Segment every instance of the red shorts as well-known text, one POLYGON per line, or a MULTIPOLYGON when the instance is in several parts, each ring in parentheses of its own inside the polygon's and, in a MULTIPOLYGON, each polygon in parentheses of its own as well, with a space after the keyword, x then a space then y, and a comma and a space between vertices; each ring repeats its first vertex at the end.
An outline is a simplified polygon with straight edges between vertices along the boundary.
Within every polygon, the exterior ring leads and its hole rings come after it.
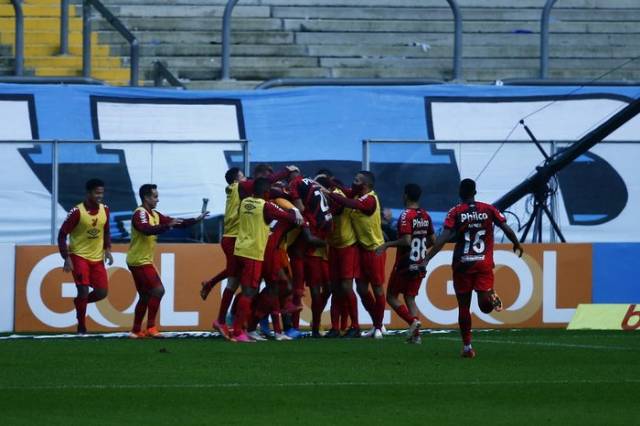
POLYGON ((328 284, 329 282, 329 268, 328 261, 320 257, 314 256, 306 256, 304 259, 304 275, 307 286, 312 287, 328 284))
POLYGON ((135 266, 127 265, 132 274, 137 291, 140 292, 144 290, 150 290, 154 288, 162 286, 161 280, 154 265, 150 264, 144 264, 146 265, 135 266))
POLYGON ((335 248, 331 247, 329 251, 330 277, 332 282, 340 282, 346 280, 351 280, 360 276, 359 265, 359 255, 358 248, 356 245, 353 245, 341 248, 335 248))
POLYGON ((379 255, 376 254, 375 250, 366 250, 360 247, 359 250, 360 279, 365 280, 373 286, 382 286, 385 278, 385 274, 386 252, 379 255))
POLYGON ((468 272, 454 272, 453 275, 454 288, 456 293, 468 293, 473 290, 480 291, 489 291, 493 289, 494 279, 494 275, 492 270, 488 271, 468 272))
POLYGON ((226 258, 226 269, 228 277, 238 277, 240 271, 239 267, 238 262, 234 253, 236 237, 223 236, 221 242, 221 246, 226 258))
POLYGON ((239 256, 236 256, 236 261, 240 268, 240 284, 245 287, 255 288, 259 288, 260 280, 261 282, 263 261, 251 259, 239 256))
POLYGON ((398 272, 394 270, 390 277, 387 289, 387 293, 396 296, 399 294, 403 294, 406 296, 417 296, 421 284, 425 275, 421 274, 409 274, 398 272))
POLYGON ((71 253, 69 256, 73 266, 73 277, 76 285, 90 286, 94 288, 108 288, 108 279, 106 269, 103 261, 92 261, 71 253))

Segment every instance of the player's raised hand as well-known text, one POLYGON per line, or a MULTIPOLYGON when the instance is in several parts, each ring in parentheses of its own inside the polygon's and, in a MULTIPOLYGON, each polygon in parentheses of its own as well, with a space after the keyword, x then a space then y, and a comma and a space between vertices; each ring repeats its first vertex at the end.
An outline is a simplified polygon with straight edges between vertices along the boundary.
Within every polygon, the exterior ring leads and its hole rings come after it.
POLYGON ((109 266, 113 264, 114 262, 114 260, 110 250, 105 250, 104 257, 106 262, 109 266))
POLYGON ((208 211, 206 211, 202 213, 196 218, 197 223, 201 221, 208 216, 209 216, 210 212, 208 211))
POLYGON ((304 219, 299 209, 295 208, 293 208, 296 218, 295 223, 296 221, 296 225, 300 226, 304 223, 304 219))
POLYGON ((293 165, 287 165, 286 168, 289 172, 295 172, 300 173, 300 170, 297 166, 293 165))
POLYGON ((523 249, 519 242, 513 244, 513 252, 519 255, 518 256, 518 257, 522 257, 523 253, 523 249))
POLYGON ((64 261, 63 267, 63 271, 67 273, 72 272, 73 272, 73 264, 69 256, 64 261))

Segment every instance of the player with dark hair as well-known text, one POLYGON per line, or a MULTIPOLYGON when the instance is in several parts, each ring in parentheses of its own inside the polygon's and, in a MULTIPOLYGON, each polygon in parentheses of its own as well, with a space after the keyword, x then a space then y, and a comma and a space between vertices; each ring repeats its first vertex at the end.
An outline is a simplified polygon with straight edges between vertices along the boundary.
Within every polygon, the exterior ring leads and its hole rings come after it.
POLYGON ((470 179, 465 179, 460 182, 459 193, 461 203, 452 208, 447 214, 442 232, 426 256, 425 265, 441 250, 445 243, 453 239, 455 243, 452 265, 454 287, 459 308, 458 318, 463 344, 462 357, 473 358, 476 354, 471 344, 471 320, 470 307, 473 290, 477 292, 480 310, 487 314, 494 310, 499 311, 503 309, 502 302, 494 290, 493 259, 494 238, 493 234, 494 224, 498 226, 513 244, 513 251, 522 257, 523 250, 514 232, 506 223, 505 217, 493 205, 475 201, 476 183, 470 179))
MULTIPOLYGON (((238 190, 238 185, 247 179, 238 167, 231 167, 225 174, 225 179, 228 185, 225 189, 226 197, 225 209, 223 225, 223 233, 221 241, 221 247, 225 255, 226 261, 225 269, 212 278, 201 283, 200 297, 205 300, 215 285, 226 278, 232 280, 236 280, 237 271, 237 267, 233 253, 237 234, 238 224, 238 211, 240 203, 240 198, 238 190)), ((214 327, 217 328, 224 323, 224 318, 221 323, 214 321, 214 327)))
POLYGON ((371 316, 373 322, 372 337, 379 339, 383 337, 382 331, 385 300, 383 285, 385 274, 385 266, 386 256, 384 252, 378 254, 375 250, 384 243, 381 225, 381 209, 379 200, 374 190, 375 184, 375 177, 370 171, 360 171, 355 175, 350 193, 346 195, 358 197, 353 199, 327 191, 331 199, 342 206, 353 209, 351 216, 353 228, 355 232, 359 247, 359 276, 356 280, 356 287, 365 308, 371 316), (369 290, 370 284, 373 289, 374 297, 369 290))
POLYGON ((252 301, 257 292, 262 276, 263 261, 270 231, 269 224, 275 220, 287 221, 291 223, 302 223, 294 212, 286 212, 268 200, 271 183, 268 178, 259 178, 254 181, 253 188, 254 192, 253 196, 244 198, 240 204, 238 236, 236 241, 234 253, 240 266, 240 284, 242 288, 242 292, 238 298, 236 311, 233 326, 233 340, 240 342, 253 342, 246 333, 247 322, 251 319, 252 301))
POLYGON ((428 248, 434 245, 435 239, 433 224, 430 216, 427 211, 421 208, 419 202, 422 192, 421 188, 417 184, 409 183, 404 188, 403 196, 405 209, 400 216, 397 227, 398 239, 384 244, 378 249, 379 253, 389 247, 397 247, 395 263, 387 288, 387 302, 404 321, 409 325, 408 336, 408 342, 417 344, 421 344, 420 325, 415 298, 426 273, 418 267, 425 261, 428 248), (399 299, 399 294, 403 294, 406 304, 402 304, 399 299))
POLYGON ((253 194, 254 179, 265 178, 271 183, 287 177, 292 171, 298 168, 294 166, 289 166, 279 173, 273 174, 271 166, 264 164, 258 164, 254 169, 254 178, 246 178, 238 168, 230 168, 225 175, 228 185, 225 190, 227 195, 224 218, 224 230, 221 245, 227 259, 226 268, 213 278, 201 284, 200 294, 203 300, 206 299, 212 288, 220 281, 228 277, 227 284, 222 294, 217 318, 213 321, 213 327, 224 337, 229 339, 230 335, 224 319, 239 286, 239 266, 233 253, 237 237, 239 218, 239 211, 241 200, 253 194))
MULTIPOLYGON (((329 198, 331 211, 333 216, 333 228, 328 237, 329 249, 329 259, 330 279, 332 286, 331 319, 332 327, 324 337, 337 337, 341 335, 339 330, 343 328, 341 322, 346 322, 346 316, 351 318, 351 328, 345 333, 344 337, 360 337, 357 299, 353 287, 353 278, 359 278, 359 261, 357 239, 351 221, 352 210, 341 205, 329 198)), ((327 169, 319 171, 316 181, 331 192, 344 196, 344 192, 336 185, 335 180, 330 179, 331 175, 320 175, 321 172, 330 173, 327 169)))
MULTIPOLYGON (((299 305, 304 294, 304 281, 310 289, 312 304, 312 320, 311 324, 313 337, 320 337, 320 324, 321 316, 329 296, 329 277, 326 238, 331 230, 333 220, 328 201, 321 191, 321 186, 311 179, 305 178, 295 171, 290 174, 289 192, 294 205, 301 211, 305 220, 309 225, 309 230, 314 242, 310 243, 300 236, 290 252, 293 276, 294 294, 294 304, 299 305)), ((297 329, 299 325, 299 311, 298 315, 294 314, 294 328, 297 329)))
POLYGON ((192 226, 205 218, 209 212, 204 212, 195 219, 178 219, 163 215, 155 210, 159 200, 156 184, 144 184, 139 189, 141 204, 134 212, 132 219, 131 240, 126 260, 128 267, 132 274, 139 297, 135 309, 133 326, 129 338, 161 337, 156 324, 156 316, 165 290, 153 262, 155 246, 158 235, 174 228, 182 228, 192 226), (146 312, 147 314, 147 327, 145 331, 142 330, 142 322, 146 312))
POLYGON ((77 331, 80 335, 86 333, 86 314, 87 304, 96 302, 105 298, 108 292, 108 279, 104 265, 105 259, 110 265, 114 262, 110 251, 109 208, 103 203, 105 183, 101 180, 93 178, 85 183, 86 199, 71 209, 59 231, 58 238, 58 245, 59 251, 64 260, 63 271, 72 273, 77 289, 77 297, 73 299, 78 322, 77 331), (70 235, 70 244, 67 248, 67 235, 70 235), (89 286, 94 290, 89 293, 89 286))

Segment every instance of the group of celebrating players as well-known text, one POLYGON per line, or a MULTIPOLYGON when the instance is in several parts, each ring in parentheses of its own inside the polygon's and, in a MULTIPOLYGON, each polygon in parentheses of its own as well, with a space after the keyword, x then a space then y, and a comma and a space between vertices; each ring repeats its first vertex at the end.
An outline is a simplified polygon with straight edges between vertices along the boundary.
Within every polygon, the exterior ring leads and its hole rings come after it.
MULTIPOLYGON (((258 324, 271 318, 274 339, 280 341, 299 338, 300 315, 305 288, 309 286, 311 298, 311 337, 362 337, 384 338, 383 316, 387 302, 409 326, 407 343, 421 344, 420 323, 415 297, 425 276, 427 263, 449 241, 456 241, 453 259, 453 280, 459 307, 459 322, 463 343, 462 356, 472 358, 470 305, 472 291, 477 291, 479 308, 485 313, 502 309, 502 303, 493 289, 493 225, 498 225, 513 244, 513 250, 522 254, 521 246, 502 214, 491 205, 475 201, 475 182, 465 178, 460 185, 460 203, 449 211, 441 234, 436 238, 431 217, 420 205, 421 187, 411 182, 404 187, 405 209, 397 220, 398 239, 385 242, 381 226, 381 204, 375 192, 375 176, 369 171, 359 171, 348 188, 325 169, 319 170, 313 178, 304 177, 296 166, 289 166, 276 173, 265 163, 255 167, 252 179, 234 167, 226 172, 226 201, 222 247, 226 257, 226 268, 201 285, 200 295, 204 301, 216 284, 226 279, 218 314, 212 325, 225 339, 235 342, 251 342, 266 340, 265 334, 258 332, 258 324), (387 247, 397 247, 396 257, 385 295, 384 291, 386 252, 387 247), (356 291, 374 327, 365 334, 360 330, 356 291), (331 329, 323 335, 320 331, 321 315, 330 298, 331 329), (231 328, 226 324, 229 310, 232 318, 231 328)), ((58 241, 65 271, 72 270, 79 294, 74 300, 80 333, 86 332, 85 319, 86 305, 106 297, 107 282, 103 259, 111 261, 108 228, 108 209, 102 203, 104 183, 97 180, 87 182, 87 199, 71 210, 60 231, 58 241), (71 245, 66 247, 66 235, 71 235, 71 245)), ((208 211, 193 219, 174 219, 157 213, 158 192, 155 185, 145 184, 139 190, 142 205, 133 213, 132 237, 127 259, 139 295, 130 338, 161 337, 154 321, 165 289, 152 262, 157 235, 174 227, 190 226, 204 219, 208 211), (147 313, 147 329, 141 326, 147 313)))

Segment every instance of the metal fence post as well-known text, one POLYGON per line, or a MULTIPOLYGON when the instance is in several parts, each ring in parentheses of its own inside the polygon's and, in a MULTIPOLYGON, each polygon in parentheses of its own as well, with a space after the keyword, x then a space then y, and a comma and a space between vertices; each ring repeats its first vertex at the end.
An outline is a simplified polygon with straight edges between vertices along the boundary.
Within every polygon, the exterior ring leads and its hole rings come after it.
POLYGON ((51 244, 53 245, 57 244, 57 234, 56 230, 57 222, 57 210, 59 194, 58 171, 58 163, 59 159, 58 150, 58 140, 54 140, 51 145, 52 147, 52 171, 51 178, 52 180, 51 187, 51 244))
POLYGON ((363 165, 362 163, 363 170, 370 171, 370 141, 368 140, 363 140, 362 145, 362 151, 363 165))
POLYGON ((138 86, 139 76, 139 44, 136 38, 131 41, 130 55, 131 57, 130 80, 130 86, 138 86))
POLYGON ((69 6, 68 4, 69 0, 61 0, 61 8, 60 31, 60 54, 64 55, 68 54, 68 23, 69 19, 68 12, 69 6))
POLYGON ((245 177, 250 175, 250 169, 249 148, 249 144, 248 140, 246 140, 243 145, 243 165, 245 177))
POLYGON ((14 68, 16 76, 22 76, 24 73, 24 18, 22 6, 22 0, 12 0, 15 14, 15 45, 14 68))
POLYGON ((544 79, 548 78, 548 74, 549 38, 549 25, 551 9, 552 9, 557 0, 547 0, 544 7, 541 18, 540 43, 540 78, 544 79))
POLYGON ((91 76, 91 3, 87 0, 83 0, 83 58, 82 62, 83 70, 83 75, 86 79, 91 76))
POLYGON ((454 16, 454 41, 453 64, 453 79, 458 80, 462 78, 462 57, 463 43, 462 45, 463 30, 462 13, 460 8, 455 0, 447 0, 454 16))
POLYGON ((229 67, 230 55, 231 24, 231 18, 233 9, 239 0, 228 0, 224 11, 222 27, 222 46, 221 69, 220 80, 228 80, 230 75, 229 67))

